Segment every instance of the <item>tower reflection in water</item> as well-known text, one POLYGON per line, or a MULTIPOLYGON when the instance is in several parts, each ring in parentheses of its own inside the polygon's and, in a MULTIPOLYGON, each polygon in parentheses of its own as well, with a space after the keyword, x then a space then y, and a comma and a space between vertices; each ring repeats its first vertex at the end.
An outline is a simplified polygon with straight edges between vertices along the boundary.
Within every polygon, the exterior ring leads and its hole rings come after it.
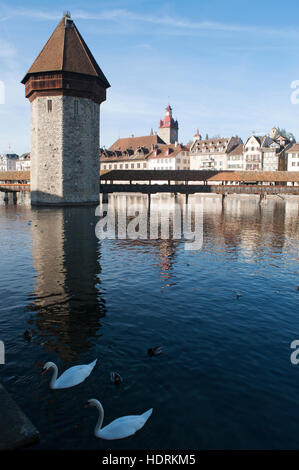
POLYGON ((32 328, 34 341, 43 346, 45 352, 55 352, 62 361, 71 361, 76 359, 78 355, 87 352, 91 347, 101 325, 100 319, 104 317, 106 312, 105 303, 101 290, 100 271, 100 245, 95 235, 95 226, 96 220, 94 207, 46 208, 33 210, 31 230, 32 236, 32 253, 34 265, 36 272, 36 284, 28 309, 33 311, 28 322, 30 328, 32 328))

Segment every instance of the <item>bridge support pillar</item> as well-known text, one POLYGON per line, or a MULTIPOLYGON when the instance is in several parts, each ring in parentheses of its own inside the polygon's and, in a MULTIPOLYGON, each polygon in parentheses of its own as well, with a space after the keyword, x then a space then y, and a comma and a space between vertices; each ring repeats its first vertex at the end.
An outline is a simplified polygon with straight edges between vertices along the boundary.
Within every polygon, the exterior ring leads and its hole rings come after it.
POLYGON ((108 193, 104 192, 106 193, 102 193, 102 202, 103 204, 108 203, 108 193))
POLYGON ((7 195, 7 202, 10 204, 15 204, 15 193, 13 192, 8 192, 7 195))
POLYGON ((151 205, 151 195, 150 191, 147 195, 148 206, 147 209, 148 214, 150 213, 151 205))

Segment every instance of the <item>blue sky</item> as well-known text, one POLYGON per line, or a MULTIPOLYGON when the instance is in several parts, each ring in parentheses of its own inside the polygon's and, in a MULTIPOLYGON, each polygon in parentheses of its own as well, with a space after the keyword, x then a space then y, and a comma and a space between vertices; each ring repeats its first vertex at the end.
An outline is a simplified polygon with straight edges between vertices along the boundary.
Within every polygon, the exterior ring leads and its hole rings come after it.
POLYGON ((101 105, 101 144, 109 147, 118 137, 149 134, 151 127, 155 130, 168 102, 173 106, 174 116, 179 122, 179 140, 186 143, 192 138, 197 127, 202 134, 228 136, 237 134, 244 139, 253 131, 263 134, 276 124, 285 128, 299 138, 298 119, 299 105, 290 104, 291 82, 299 79, 299 0, 276 1, 197 0, 173 1, 156 0, 66 1, 62 3, 55 0, 41 2, 33 0, 4 2, 0 1, 0 79, 6 86, 6 102, 0 105, 0 152, 7 150, 9 144, 18 154, 30 150, 30 104, 24 97, 24 88, 20 81, 55 28, 65 10, 69 10, 78 28, 110 83, 106 102, 101 105))

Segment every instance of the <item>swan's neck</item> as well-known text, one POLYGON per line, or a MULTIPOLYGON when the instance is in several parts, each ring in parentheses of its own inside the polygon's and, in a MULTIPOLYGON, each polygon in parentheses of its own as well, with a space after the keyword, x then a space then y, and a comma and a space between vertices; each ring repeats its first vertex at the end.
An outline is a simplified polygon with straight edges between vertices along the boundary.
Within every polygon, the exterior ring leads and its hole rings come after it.
POLYGON ((94 433, 96 437, 100 431, 101 428, 103 423, 104 417, 104 410, 100 402, 97 402, 95 405, 98 410, 99 414, 99 417, 96 425, 95 428, 94 433))
POLYGON ((51 367, 53 370, 54 368, 53 373, 50 383, 50 387, 53 388, 54 388, 56 380, 57 380, 58 373, 58 369, 56 365, 54 363, 51 367))

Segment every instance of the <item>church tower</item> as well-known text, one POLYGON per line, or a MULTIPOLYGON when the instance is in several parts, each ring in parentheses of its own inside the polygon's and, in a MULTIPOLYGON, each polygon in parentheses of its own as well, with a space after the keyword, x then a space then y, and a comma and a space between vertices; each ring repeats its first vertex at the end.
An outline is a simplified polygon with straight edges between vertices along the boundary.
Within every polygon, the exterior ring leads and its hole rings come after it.
POLYGON ((25 85, 25 94, 31 104, 31 202, 36 205, 61 204, 61 205, 98 203, 99 199, 99 120, 100 104, 106 100, 106 90, 110 85, 91 53, 75 25, 69 14, 65 14, 46 44, 21 82, 25 85))
POLYGON ((159 132, 158 133, 160 138, 167 144, 173 144, 178 141, 178 121, 174 121, 173 117, 172 116, 172 109, 170 105, 168 105, 166 109, 166 111, 165 116, 163 120, 160 120, 159 128, 159 132))

